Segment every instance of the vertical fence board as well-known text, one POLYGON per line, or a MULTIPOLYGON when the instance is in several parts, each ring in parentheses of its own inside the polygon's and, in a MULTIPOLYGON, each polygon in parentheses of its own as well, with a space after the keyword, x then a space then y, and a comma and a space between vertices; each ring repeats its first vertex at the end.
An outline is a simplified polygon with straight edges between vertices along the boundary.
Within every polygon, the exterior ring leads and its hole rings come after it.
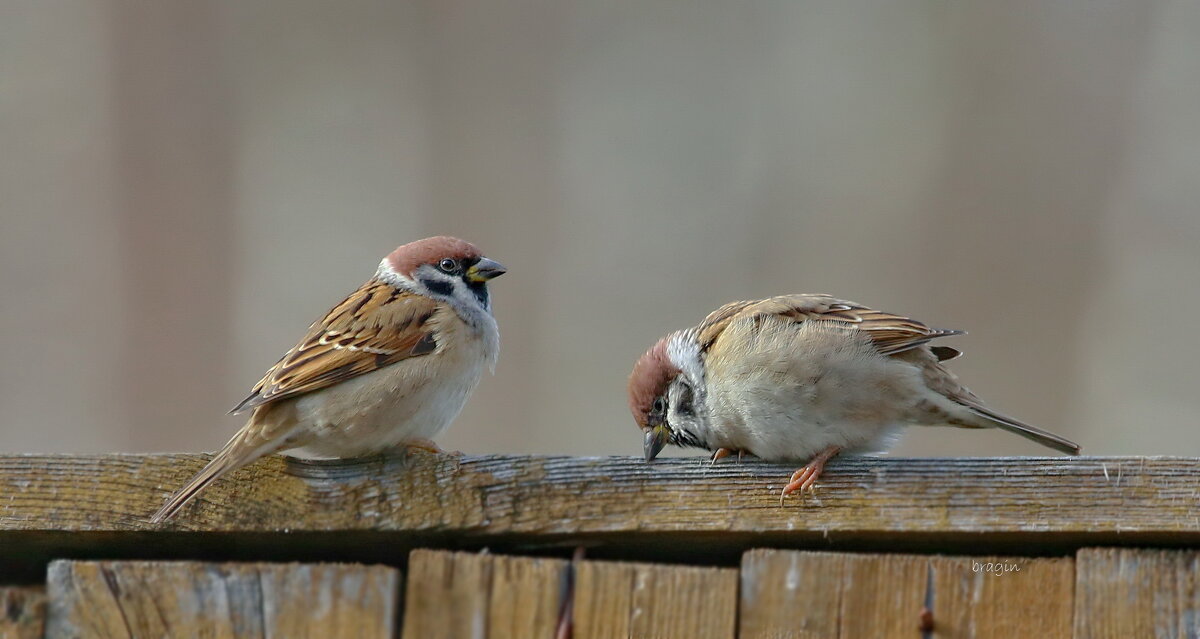
POLYGON ((416 550, 410 556, 403 631, 404 639, 449 639, 463 637, 494 639, 523 639, 527 637, 552 637, 557 625, 568 563, 560 560, 416 550))
POLYGON ((849 556, 832 553, 805 553, 769 550, 753 550, 743 554, 740 585, 739 639, 763 639, 790 636, 800 639, 839 636, 841 601, 840 581, 847 569, 849 556))
POLYGON ((520 639, 544 637, 548 639, 553 636, 559 622, 559 617, 563 602, 569 563, 560 560, 538 559, 498 556, 493 559, 492 578, 490 597, 488 639, 520 639))
POLYGON ((42 639, 44 630, 46 607, 46 597, 44 587, 0 587, 0 638, 9 639, 42 639))
POLYGON ((970 637, 976 639, 1008 639, 1012 637, 1037 637, 1047 639, 1070 639, 1073 635, 1075 561, 1070 558, 983 557, 979 558, 938 557, 930 559, 933 570, 933 615, 939 637, 970 637))
POLYGON ((402 639, 453 639, 459 637, 485 637, 491 562, 485 556, 460 553, 414 550, 409 557, 402 639))
POLYGON ((1095 639, 1138 637, 1200 637, 1200 553, 1189 551, 1171 551, 1107 548, 1081 549, 1077 554, 1075 628, 1075 637, 1095 639))
POLYGON ((574 630, 572 639, 613 639, 630 637, 630 612, 632 607, 635 570, 632 564, 588 562, 579 562, 576 566, 573 612, 574 630))
POLYGON ((47 639, 63 637, 115 639, 174 636, 202 636, 217 639, 251 636, 327 639, 346 638, 393 638, 399 587, 398 571, 389 567, 334 564, 223 564, 192 562, 91 562, 55 561, 49 565, 47 589, 50 603, 46 632, 47 639))
POLYGON ((735 635, 737 611, 737 573, 735 569, 599 562, 581 562, 577 568, 574 605, 575 630, 573 639, 601 639, 635 637, 698 639, 732 639, 735 635))
POLYGON ((924 558, 895 555, 860 556, 838 553, 755 550, 744 554, 742 565, 740 637, 744 639, 850 637, 915 637, 925 596, 927 568, 924 558))
POLYGON ((1070 559, 969 558, 882 554, 874 555, 816 552, 754 550, 743 555, 739 636, 743 639, 843 637, 920 637, 923 610, 928 607, 936 637, 969 637, 979 639, 995 637, 1036 636, 1051 639, 1071 637, 1073 563, 1070 559), (994 575, 981 571, 988 563, 1005 562, 1013 569, 994 575))

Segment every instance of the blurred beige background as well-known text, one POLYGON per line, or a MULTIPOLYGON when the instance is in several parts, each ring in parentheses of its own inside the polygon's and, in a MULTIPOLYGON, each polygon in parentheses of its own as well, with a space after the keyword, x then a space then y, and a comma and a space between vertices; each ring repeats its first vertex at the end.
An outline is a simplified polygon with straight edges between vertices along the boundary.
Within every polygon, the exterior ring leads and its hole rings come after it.
MULTIPOLYGON (((972 334, 952 342, 967 353, 952 366, 974 390, 1002 411, 1077 439, 1090 454, 1200 454, 1197 319, 1200 308, 1200 4, 1184 0, 855 3, 499 0, 138 2, 115 0, 1 0, 0 5, 0 375, 0 451, 212 450, 241 424, 225 413, 316 317, 371 275, 380 257, 402 242, 442 232, 470 238, 511 270, 492 287, 503 339, 500 364, 440 443, 469 452, 640 454, 641 442, 624 405, 624 381, 633 360, 660 334, 692 323, 726 300, 790 292, 827 292, 972 334)), ((909 432, 901 454, 1041 454, 1043 449, 1003 433, 935 429, 909 432)))

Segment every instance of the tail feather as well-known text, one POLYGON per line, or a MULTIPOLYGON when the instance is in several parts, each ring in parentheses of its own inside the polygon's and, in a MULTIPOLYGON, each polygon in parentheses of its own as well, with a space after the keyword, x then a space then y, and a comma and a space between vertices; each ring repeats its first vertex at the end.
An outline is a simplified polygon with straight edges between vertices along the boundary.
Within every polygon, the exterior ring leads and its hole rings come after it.
POLYGON ((1060 436, 1019 421, 980 405, 970 403, 963 405, 974 414, 987 420, 997 427, 1021 436, 1048 447, 1070 455, 1080 455, 1081 447, 1077 444, 1060 436))
POLYGON ((262 457, 279 449, 280 445, 269 439, 255 447, 247 445, 247 441, 253 439, 252 433, 244 428, 228 442, 214 457, 210 462, 169 498, 165 504, 150 518, 150 523, 161 523, 173 517, 189 502, 216 480, 223 476, 246 466, 262 457))
POLYGON ((233 459, 228 448, 223 450, 200 471, 181 488, 172 495, 167 501, 150 519, 150 523, 161 523, 173 517, 188 503, 213 482, 227 473, 244 466, 254 459, 233 459))

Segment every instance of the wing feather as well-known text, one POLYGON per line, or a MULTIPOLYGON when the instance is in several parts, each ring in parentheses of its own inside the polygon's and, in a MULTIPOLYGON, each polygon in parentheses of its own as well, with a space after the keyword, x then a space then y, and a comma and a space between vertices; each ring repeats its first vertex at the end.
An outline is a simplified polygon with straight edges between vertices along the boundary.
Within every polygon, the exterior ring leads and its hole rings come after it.
POLYGON ((709 315, 696 329, 702 349, 707 350, 735 317, 774 315, 796 321, 814 321, 827 322, 853 330, 862 331, 882 354, 892 355, 915 348, 935 338, 963 334, 963 331, 932 328, 914 319, 871 309, 856 303, 820 294, 796 294, 769 298, 757 301, 742 301, 726 304, 709 315))
POLYGON ((429 298, 400 290, 388 283, 372 279, 311 326, 305 337, 279 360, 254 387, 249 396, 230 412, 235 413, 324 388, 410 358, 425 355, 436 350, 437 336, 430 322, 436 309, 436 302, 429 298))

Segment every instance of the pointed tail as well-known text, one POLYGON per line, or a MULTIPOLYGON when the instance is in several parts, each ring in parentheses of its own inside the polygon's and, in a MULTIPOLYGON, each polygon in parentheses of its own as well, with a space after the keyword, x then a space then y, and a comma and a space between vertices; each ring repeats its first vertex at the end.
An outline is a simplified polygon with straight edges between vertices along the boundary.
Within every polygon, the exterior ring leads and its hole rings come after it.
POLYGON ((994 426, 1021 436, 1048 447, 1070 455, 1080 455, 1081 447, 1077 444, 1060 436, 1019 421, 980 405, 972 403, 963 404, 973 413, 989 422, 994 426))
POLYGON ((276 450, 279 447, 269 440, 256 447, 247 446, 247 439, 254 439, 248 426, 240 431, 215 455, 213 459, 180 489, 171 496, 167 501, 150 519, 150 523, 161 523, 173 517, 190 501, 216 480, 229 473, 239 469, 276 450))
POLYGON ((173 494, 168 500, 150 519, 151 523, 161 523, 173 517, 189 502, 214 481, 225 474, 246 464, 233 464, 224 449, 183 487, 173 494))

